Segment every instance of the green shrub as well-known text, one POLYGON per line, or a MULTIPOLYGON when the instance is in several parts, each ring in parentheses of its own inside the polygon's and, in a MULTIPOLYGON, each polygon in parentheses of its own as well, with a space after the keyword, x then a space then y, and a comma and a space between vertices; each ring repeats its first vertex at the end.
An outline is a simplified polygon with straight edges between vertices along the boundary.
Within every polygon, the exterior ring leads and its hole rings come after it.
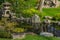
POLYGON ((11 30, 18 24, 15 22, 9 22, 5 24, 6 28, 5 26, 6 30, 11 30))
POLYGON ((0 38, 12 38, 12 37, 11 33, 7 32, 4 30, 0 30, 0 38))
POLYGON ((57 21, 60 21, 60 13, 59 13, 54 16, 57 21))
POLYGON ((24 32, 26 30, 23 28, 14 28, 12 31, 17 33, 24 32))

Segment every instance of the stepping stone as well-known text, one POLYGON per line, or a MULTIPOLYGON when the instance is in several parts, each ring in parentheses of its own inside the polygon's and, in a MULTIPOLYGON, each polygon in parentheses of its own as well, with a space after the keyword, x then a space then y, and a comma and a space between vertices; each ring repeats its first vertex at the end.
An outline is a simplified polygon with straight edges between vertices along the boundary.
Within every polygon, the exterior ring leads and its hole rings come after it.
POLYGON ((51 37, 55 36, 51 33, 45 32, 41 32, 40 35, 42 36, 51 37))

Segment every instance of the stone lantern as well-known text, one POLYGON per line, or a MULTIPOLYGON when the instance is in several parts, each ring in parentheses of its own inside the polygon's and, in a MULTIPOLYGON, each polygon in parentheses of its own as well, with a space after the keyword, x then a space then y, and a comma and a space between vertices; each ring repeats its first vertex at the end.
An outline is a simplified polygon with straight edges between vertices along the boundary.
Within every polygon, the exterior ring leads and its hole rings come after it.
POLYGON ((11 9, 10 11, 11 7, 11 4, 8 2, 6 2, 2 4, 3 8, 2 7, 3 13, 2 17, 3 16, 6 17, 9 17, 9 14, 11 14, 11 9))
POLYGON ((32 21, 31 19, 32 25, 36 31, 40 26, 40 17, 38 15, 34 14, 32 17, 32 21))

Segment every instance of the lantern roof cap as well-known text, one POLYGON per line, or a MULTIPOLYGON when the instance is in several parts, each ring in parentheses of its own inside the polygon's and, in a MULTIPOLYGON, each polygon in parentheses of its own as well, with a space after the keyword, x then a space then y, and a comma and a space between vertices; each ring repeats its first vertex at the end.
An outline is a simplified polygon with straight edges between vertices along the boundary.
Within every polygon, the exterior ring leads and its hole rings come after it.
POLYGON ((3 5, 10 5, 12 4, 8 2, 4 2, 3 5))

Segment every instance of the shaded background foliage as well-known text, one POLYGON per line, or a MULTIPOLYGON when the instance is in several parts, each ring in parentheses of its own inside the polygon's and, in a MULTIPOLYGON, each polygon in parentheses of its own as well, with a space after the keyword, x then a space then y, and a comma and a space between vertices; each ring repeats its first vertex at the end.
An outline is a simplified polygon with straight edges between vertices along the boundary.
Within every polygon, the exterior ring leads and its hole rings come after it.
MULTIPOLYGON (((11 3, 13 8, 12 10, 17 13, 16 14, 18 17, 20 13, 21 14, 28 12, 27 11, 28 10, 31 8, 34 8, 34 10, 37 3, 37 0, 5 0, 11 3), (25 9, 26 11, 24 11, 25 9)), ((28 15, 30 13, 26 14, 28 15)), ((25 13, 24 15, 26 15, 25 13)), ((31 13, 31 15, 32 15, 32 14, 31 13)))

